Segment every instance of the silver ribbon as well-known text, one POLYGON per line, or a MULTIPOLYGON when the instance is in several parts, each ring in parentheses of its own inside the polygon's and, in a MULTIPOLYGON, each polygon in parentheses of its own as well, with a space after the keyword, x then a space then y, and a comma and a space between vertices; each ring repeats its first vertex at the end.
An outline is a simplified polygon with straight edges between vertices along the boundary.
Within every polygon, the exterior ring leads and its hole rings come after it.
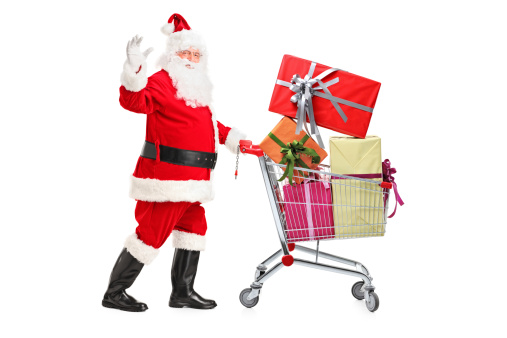
POLYGON ((299 135, 308 116, 310 123, 310 134, 314 135, 320 147, 325 149, 320 133, 315 122, 312 101, 312 97, 315 96, 329 100, 344 122, 347 122, 347 117, 338 103, 347 105, 368 112, 373 112, 373 108, 362 105, 356 103, 332 96, 331 92, 329 91, 328 87, 339 82, 338 77, 325 83, 321 80, 334 72, 341 70, 337 68, 331 68, 312 78, 317 63, 312 62, 307 75, 302 79, 298 73, 294 75, 290 82, 283 81, 277 79, 276 84, 287 87, 295 93, 290 99, 292 103, 297 103, 297 111, 296 115, 297 121, 296 134, 299 135), (312 87, 318 83, 319 87, 312 87), (322 90, 322 92, 317 91, 322 90))

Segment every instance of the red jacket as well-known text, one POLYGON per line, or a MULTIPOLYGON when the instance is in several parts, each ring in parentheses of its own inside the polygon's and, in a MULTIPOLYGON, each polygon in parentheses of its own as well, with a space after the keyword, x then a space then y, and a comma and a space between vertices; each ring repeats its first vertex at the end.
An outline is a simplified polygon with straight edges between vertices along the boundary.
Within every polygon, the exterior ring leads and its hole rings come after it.
MULTIPOLYGON (((122 107, 133 112, 147 114, 146 141, 167 146, 183 149, 216 153, 219 144, 225 144, 229 150, 235 153, 239 140, 244 138, 243 134, 234 128, 226 127, 217 121, 210 107, 199 107, 193 108, 186 105, 185 101, 176 98, 176 90, 169 75, 165 70, 161 70, 149 77, 146 84, 146 76, 142 74, 128 73, 124 70, 120 92, 120 103, 122 107)), ((139 157, 131 182, 130 196, 137 200, 161 202, 170 201, 206 202, 213 199, 214 193, 212 184, 213 170, 204 168, 177 165, 141 157, 139 157)))

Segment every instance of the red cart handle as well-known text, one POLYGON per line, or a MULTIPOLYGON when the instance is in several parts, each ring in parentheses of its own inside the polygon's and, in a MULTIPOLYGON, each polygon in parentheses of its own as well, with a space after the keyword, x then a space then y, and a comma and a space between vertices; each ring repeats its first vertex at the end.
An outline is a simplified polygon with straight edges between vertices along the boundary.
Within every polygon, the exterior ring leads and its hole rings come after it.
POLYGON ((239 141, 240 151, 243 153, 255 155, 255 156, 260 157, 264 155, 264 153, 262 149, 257 145, 253 145, 251 140, 241 140, 239 141))

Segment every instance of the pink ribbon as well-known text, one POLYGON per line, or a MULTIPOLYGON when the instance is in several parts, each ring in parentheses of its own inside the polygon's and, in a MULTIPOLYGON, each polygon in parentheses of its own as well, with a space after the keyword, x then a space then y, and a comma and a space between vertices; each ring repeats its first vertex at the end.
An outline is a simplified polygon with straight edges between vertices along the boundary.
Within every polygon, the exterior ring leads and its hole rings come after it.
MULTIPOLYGON (((376 178, 382 178, 382 174, 344 174, 344 176, 354 177, 359 178, 371 179, 376 178)), ((344 177, 335 175, 330 175, 334 177, 332 178, 341 179, 348 179, 348 177, 344 177)))
POLYGON ((385 176, 384 179, 393 184, 396 202, 394 212, 387 218, 391 218, 395 215, 398 203, 399 203, 400 207, 404 205, 404 203, 400 196, 398 192, 397 185, 395 182, 393 175, 397 172, 395 168, 391 168, 391 163, 387 158, 383 163, 383 167, 385 176))
POLYGON ((314 240, 314 229, 312 213, 310 199, 310 189, 308 184, 310 180, 306 179, 303 181, 305 192, 305 197, 306 209, 307 213, 308 229, 310 240, 314 240))

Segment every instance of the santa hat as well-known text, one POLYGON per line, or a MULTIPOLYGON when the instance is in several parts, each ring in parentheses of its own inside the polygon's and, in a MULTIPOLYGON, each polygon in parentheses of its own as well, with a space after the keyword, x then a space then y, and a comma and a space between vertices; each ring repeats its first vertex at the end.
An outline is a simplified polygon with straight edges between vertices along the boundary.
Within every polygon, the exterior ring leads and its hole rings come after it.
POLYGON ((175 52, 186 49, 192 47, 197 49, 204 54, 205 44, 202 38, 196 33, 192 30, 185 19, 180 15, 180 14, 174 13, 176 14, 171 15, 168 21, 165 25, 161 27, 161 32, 168 36, 167 45, 168 52, 175 52))

